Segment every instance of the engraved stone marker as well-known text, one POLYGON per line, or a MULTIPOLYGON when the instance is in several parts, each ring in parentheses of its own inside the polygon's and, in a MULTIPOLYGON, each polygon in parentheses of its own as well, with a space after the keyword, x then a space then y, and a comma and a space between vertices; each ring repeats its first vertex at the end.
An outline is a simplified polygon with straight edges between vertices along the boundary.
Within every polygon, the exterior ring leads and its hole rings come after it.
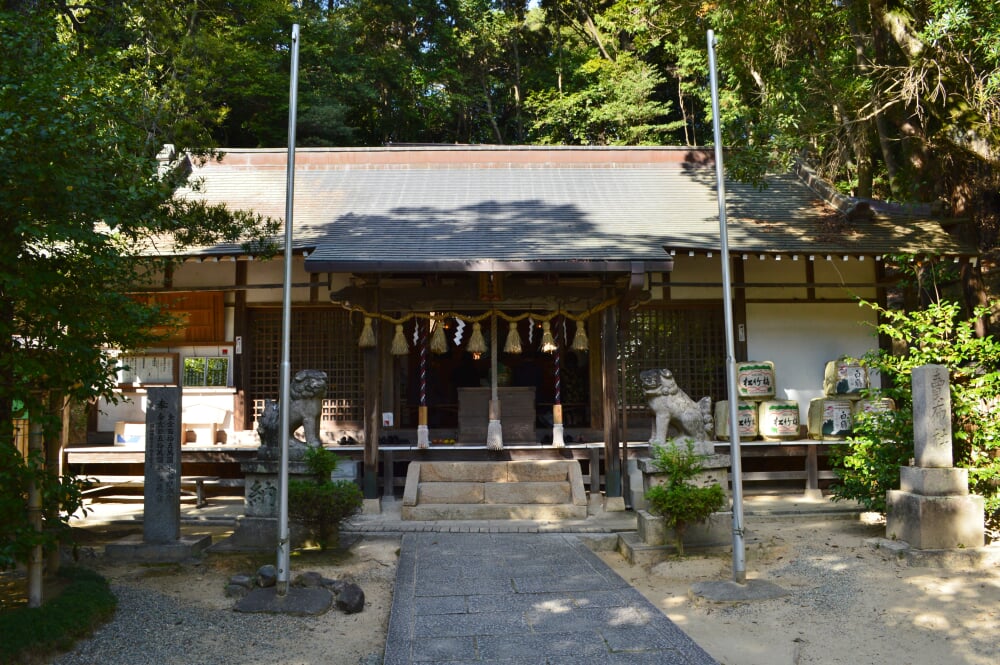
POLYGON ((926 365, 912 369, 912 391, 913 397, 915 465, 919 467, 932 468, 949 468, 953 466, 950 393, 948 368, 941 365, 926 365))
POLYGON ((182 390, 178 387, 149 388, 146 418, 146 433, 144 507, 143 533, 145 542, 158 544, 175 543, 180 537, 181 428, 181 404, 182 390))

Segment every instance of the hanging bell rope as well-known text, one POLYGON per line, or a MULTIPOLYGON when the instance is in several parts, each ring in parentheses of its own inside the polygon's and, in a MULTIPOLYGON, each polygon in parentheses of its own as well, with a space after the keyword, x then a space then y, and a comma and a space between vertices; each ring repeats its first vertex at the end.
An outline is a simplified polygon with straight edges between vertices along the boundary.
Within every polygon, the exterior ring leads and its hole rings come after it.
POLYGON ((514 321, 509 321, 509 329, 504 348, 504 353, 517 354, 522 353, 522 346, 520 337, 517 329, 518 324, 514 321))
POLYGON ((466 348, 469 353, 485 353, 487 350, 485 339, 482 332, 480 322, 475 322, 473 326, 473 331, 466 348))
POLYGON ((358 344, 360 348, 372 348, 376 346, 376 341, 372 323, 372 318, 369 316, 365 316, 361 335, 358 344))
POLYGON ((392 355, 405 355, 409 353, 409 347, 403 333, 403 324, 400 323, 395 325, 395 333, 392 342, 390 351, 392 355))
POLYGON ((447 342, 444 331, 445 327, 442 320, 436 320, 432 319, 430 322, 433 327, 433 331, 431 336, 429 345, 430 351, 436 354, 444 354, 448 352, 447 342))

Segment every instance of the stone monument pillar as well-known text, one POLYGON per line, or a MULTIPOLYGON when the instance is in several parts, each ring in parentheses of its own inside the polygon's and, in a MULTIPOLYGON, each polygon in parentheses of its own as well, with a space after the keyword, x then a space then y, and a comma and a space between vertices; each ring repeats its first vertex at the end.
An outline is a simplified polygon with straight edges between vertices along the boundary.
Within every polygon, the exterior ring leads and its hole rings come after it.
POLYGON ((182 389, 178 387, 149 388, 147 401, 144 476, 143 535, 131 537, 106 545, 105 552, 107 556, 159 562, 177 561, 190 557, 211 544, 211 536, 182 538, 180 528, 181 460, 181 439, 182 433, 181 414, 182 389))
POLYGON ((180 535, 181 427, 181 388, 150 388, 147 400, 144 477, 144 509, 143 538, 148 543, 168 543, 177 541, 180 535))
POLYGON ((968 493, 968 469, 953 467, 950 394, 948 369, 940 365, 926 365, 913 369, 912 376, 914 442, 914 458, 912 464, 901 468, 901 489, 887 491, 886 533, 888 538, 902 540, 917 549, 983 548, 985 540, 983 497, 968 493))

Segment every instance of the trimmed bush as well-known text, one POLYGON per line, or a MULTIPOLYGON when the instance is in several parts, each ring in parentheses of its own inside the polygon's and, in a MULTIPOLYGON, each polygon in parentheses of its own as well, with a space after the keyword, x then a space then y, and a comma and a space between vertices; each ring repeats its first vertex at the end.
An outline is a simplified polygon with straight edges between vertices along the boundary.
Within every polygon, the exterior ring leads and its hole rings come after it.
POLYGON ((335 548, 339 543, 339 532, 341 524, 360 512, 363 502, 363 495, 360 488, 353 482, 348 480, 331 481, 331 475, 337 467, 338 459, 334 453, 321 447, 308 450, 305 460, 314 477, 310 480, 289 480, 288 492, 289 518, 303 527, 306 532, 322 549, 335 548))

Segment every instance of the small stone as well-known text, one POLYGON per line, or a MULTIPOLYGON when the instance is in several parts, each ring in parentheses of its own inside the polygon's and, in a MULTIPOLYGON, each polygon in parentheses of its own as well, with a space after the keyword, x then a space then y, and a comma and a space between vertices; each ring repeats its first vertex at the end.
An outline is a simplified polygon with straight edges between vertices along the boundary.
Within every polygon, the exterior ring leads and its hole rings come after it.
POLYGON ((364 609, 365 595, 362 589, 358 585, 351 583, 345 583, 339 593, 337 594, 335 603, 338 609, 348 614, 360 612, 364 609))
POLYGON ((299 574, 293 581, 293 586, 298 587, 302 587, 313 588, 322 586, 323 582, 323 578, 321 574, 312 571, 299 574))
POLYGON ((228 598, 243 598, 249 593, 250 589, 245 585, 229 583, 225 588, 225 596, 228 598))
POLYGON ((254 579, 248 574, 236 574, 231 576, 228 582, 229 585, 238 585, 249 589, 253 587, 254 583, 254 579))
POLYGON ((270 563, 259 568, 257 572, 257 585, 263 588, 275 587, 277 574, 276 567, 270 563))

